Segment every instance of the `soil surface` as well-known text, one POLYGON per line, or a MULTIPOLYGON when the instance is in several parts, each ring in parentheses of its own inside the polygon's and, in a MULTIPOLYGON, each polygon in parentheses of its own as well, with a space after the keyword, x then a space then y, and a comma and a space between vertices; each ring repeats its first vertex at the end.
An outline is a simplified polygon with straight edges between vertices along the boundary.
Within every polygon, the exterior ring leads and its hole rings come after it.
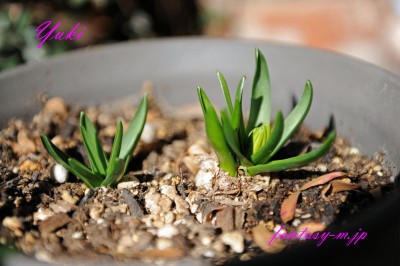
MULTIPOLYGON (((110 152, 118 117, 124 121, 124 129, 136 110, 131 102, 117 105, 118 109, 105 106, 84 108, 68 105, 60 98, 43 99, 43 108, 31 121, 11 120, 0 133, 0 244, 10 244, 37 259, 59 264, 76 259, 91 261, 127 260, 166 261, 183 258, 195 258, 219 264, 233 259, 246 260, 265 252, 277 252, 300 241, 275 241, 271 246, 267 246, 269 239, 284 224, 286 232, 298 232, 307 227, 310 232, 320 231, 339 220, 356 214, 359 210, 382 197, 393 185, 390 179, 391 175, 382 164, 384 154, 378 153, 372 158, 363 155, 345 139, 338 136, 329 153, 318 161, 300 169, 251 177, 241 173, 238 178, 232 178, 218 168, 217 160, 205 137, 204 124, 198 106, 182 108, 173 112, 160 108, 151 96, 150 108, 146 126, 126 177, 116 188, 99 188, 91 190, 71 174, 66 182, 60 183, 56 181, 53 170, 55 162, 49 155, 40 141, 40 134, 45 133, 60 148, 88 165, 87 159, 79 132, 79 112, 83 109, 97 127, 105 150, 110 152), (304 184, 323 175, 339 171, 344 173, 340 177, 302 191, 292 217, 285 223, 282 219, 281 211, 284 200, 301 189, 304 184), (175 114, 186 114, 180 118, 175 114)), ((312 132, 303 126, 290 142, 277 157, 303 153, 321 144, 327 130, 312 132)))

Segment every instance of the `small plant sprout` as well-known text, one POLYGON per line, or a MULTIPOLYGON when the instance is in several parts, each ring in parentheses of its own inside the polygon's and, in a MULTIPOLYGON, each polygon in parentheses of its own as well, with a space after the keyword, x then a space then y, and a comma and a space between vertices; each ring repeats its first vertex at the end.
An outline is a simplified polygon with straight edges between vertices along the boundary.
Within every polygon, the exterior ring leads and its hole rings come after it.
POLYGON ((85 113, 81 111, 80 118, 80 130, 85 148, 90 164, 90 168, 65 153, 58 148, 50 141, 48 137, 42 134, 41 139, 44 146, 57 163, 63 166, 69 171, 75 175, 88 186, 92 188, 103 186, 114 187, 122 178, 126 171, 134 150, 141 136, 146 120, 148 108, 148 102, 147 95, 144 95, 133 118, 130 123, 126 132, 123 136, 123 128, 122 121, 118 121, 117 128, 110 156, 107 160, 107 158, 97 134, 95 127, 85 113))
POLYGON ((247 173, 252 176, 263 172, 277 172, 300 167, 315 161, 322 156, 327 153, 337 134, 333 131, 329 134, 325 141, 319 148, 308 153, 285 159, 277 160, 271 160, 297 130, 307 115, 312 102, 313 90, 311 82, 307 80, 302 97, 290 114, 284 119, 282 112, 277 112, 273 127, 271 127, 270 117, 271 109, 271 89, 268 69, 266 61, 260 50, 256 49, 256 68, 252 88, 250 112, 246 127, 242 110, 242 96, 245 78, 241 79, 237 88, 234 102, 232 102, 227 83, 223 75, 217 70, 217 74, 227 106, 221 110, 219 119, 216 111, 203 89, 198 87, 198 95, 205 121, 206 134, 218 158, 220 167, 232 176, 237 176, 237 170, 240 165, 244 167, 247 173))

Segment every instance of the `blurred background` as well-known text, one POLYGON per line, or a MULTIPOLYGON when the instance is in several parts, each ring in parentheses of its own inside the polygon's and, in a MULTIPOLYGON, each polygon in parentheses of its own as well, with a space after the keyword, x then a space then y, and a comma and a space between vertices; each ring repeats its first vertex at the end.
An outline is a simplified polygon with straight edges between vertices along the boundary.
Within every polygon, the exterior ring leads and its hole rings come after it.
POLYGON ((74 49, 99 44, 146 38, 199 35, 217 37, 229 37, 245 39, 269 40, 321 48, 335 51, 363 59, 400 75, 400 0, 249 0, 47 0, 25 1, 2 1, 0 3, 0 70, 9 69, 23 63, 30 63, 74 49), (36 46, 40 43, 36 38, 36 27, 47 20, 51 20, 53 27, 58 21, 63 24, 56 30, 69 32, 78 22, 86 26, 83 37, 75 41, 47 41, 39 50, 36 46))

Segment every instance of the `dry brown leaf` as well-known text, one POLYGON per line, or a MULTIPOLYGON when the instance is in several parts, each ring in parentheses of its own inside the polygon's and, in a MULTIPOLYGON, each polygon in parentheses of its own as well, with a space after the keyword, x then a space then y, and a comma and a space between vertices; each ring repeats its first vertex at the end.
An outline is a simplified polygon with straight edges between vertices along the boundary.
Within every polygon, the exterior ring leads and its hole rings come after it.
POLYGON ((328 185, 323 188, 321 192, 321 196, 324 200, 329 201, 329 200, 326 195, 328 195, 326 194, 330 191, 331 187, 331 183, 328 184, 328 185))
POLYGON ((268 229, 261 225, 258 225, 252 229, 252 232, 253 238, 257 246, 264 251, 268 253, 276 253, 281 251, 285 246, 281 239, 278 238, 270 242, 271 238, 274 236, 274 232, 268 230, 268 229))
POLYGON ((301 192, 309 188, 327 183, 328 182, 335 178, 340 177, 346 175, 346 173, 342 172, 333 172, 321 176, 310 181, 305 184, 301 187, 300 192, 295 192, 292 194, 282 202, 281 209, 280 213, 282 221, 285 223, 293 219, 297 203, 298 198, 301 192))
POLYGON ((324 231, 326 227, 326 225, 321 223, 315 222, 306 222, 301 224, 300 224, 297 229, 297 232, 301 232, 305 230, 307 230, 308 233, 312 233, 317 232, 324 231))
POLYGON ((339 177, 344 176, 347 174, 343 172, 333 172, 321 176, 312 180, 301 187, 301 191, 303 191, 309 188, 327 183, 328 182, 335 178, 339 177))
POLYGON ((331 182, 332 188, 332 193, 340 192, 341 191, 356 190, 360 188, 361 187, 357 184, 349 183, 342 180, 335 180, 331 182))
POLYGON ((294 192, 282 202, 280 213, 281 218, 284 223, 285 223, 293 219, 294 216, 297 203, 300 192, 294 192))

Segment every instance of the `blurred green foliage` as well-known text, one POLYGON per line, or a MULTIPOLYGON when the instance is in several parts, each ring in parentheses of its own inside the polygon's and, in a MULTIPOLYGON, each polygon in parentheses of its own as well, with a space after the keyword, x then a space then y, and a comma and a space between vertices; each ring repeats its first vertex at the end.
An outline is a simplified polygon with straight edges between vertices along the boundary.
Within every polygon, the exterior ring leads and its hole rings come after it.
POLYGON ((115 42, 133 39, 153 37, 191 35, 199 34, 201 29, 196 0, 114 0, 39 0, 35 1, 0 1, 0 70, 12 68, 19 64, 43 59, 45 57, 61 53, 73 49, 97 44, 115 42), (46 20, 51 20, 53 25, 59 21, 63 24, 56 30, 69 32, 78 22, 87 27, 82 38, 76 41, 47 41, 40 49, 36 48, 38 44, 35 28, 46 20))

